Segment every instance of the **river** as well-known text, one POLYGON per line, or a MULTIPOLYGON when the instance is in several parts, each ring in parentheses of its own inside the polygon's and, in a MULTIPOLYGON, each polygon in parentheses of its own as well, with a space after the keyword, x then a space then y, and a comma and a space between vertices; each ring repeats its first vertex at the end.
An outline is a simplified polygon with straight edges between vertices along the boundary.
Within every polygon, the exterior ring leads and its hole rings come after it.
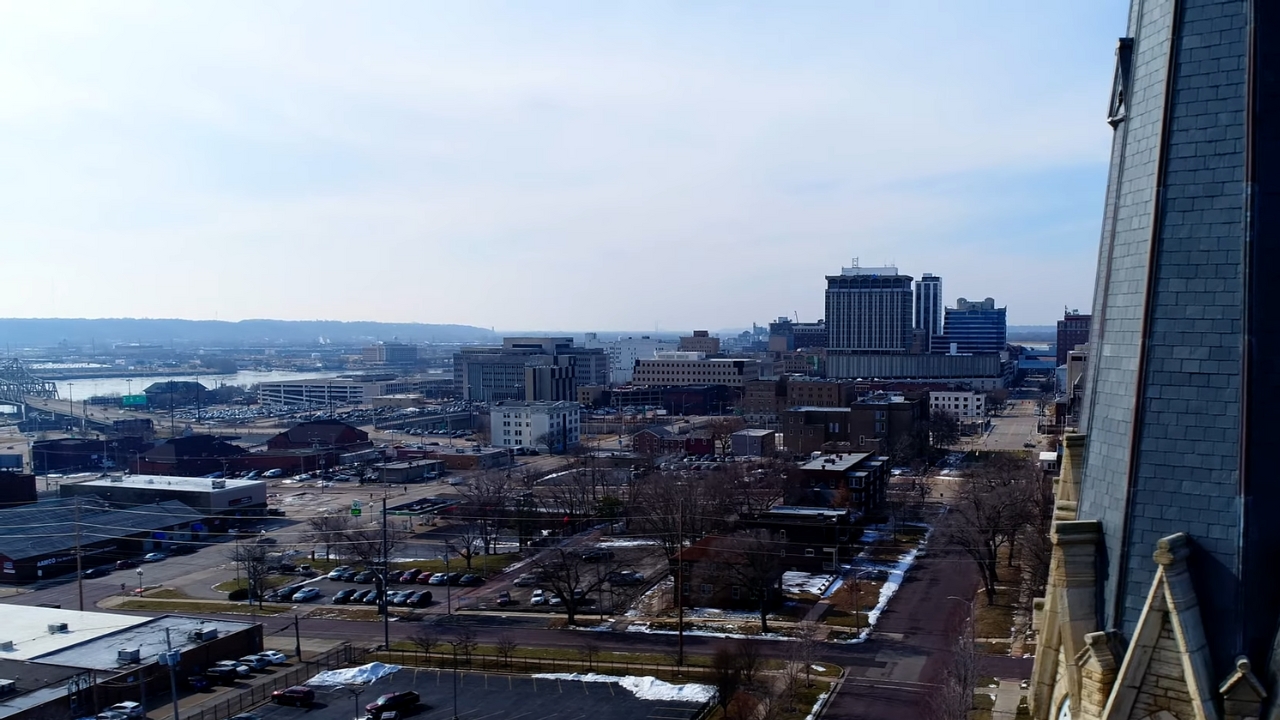
POLYGON ((154 383, 171 380, 180 381, 198 381, 208 388, 214 388, 225 385, 238 385, 247 387, 257 383, 285 381, 312 378, 333 378, 350 371, 317 371, 309 372, 287 371, 241 371, 233 374, 167 375, 149 377, 143 374, 128 378, 94 378, 62 380, 56 381, 60 399, 86 399, 91 396, 110 395, 141 394, 145 388, 154 383))

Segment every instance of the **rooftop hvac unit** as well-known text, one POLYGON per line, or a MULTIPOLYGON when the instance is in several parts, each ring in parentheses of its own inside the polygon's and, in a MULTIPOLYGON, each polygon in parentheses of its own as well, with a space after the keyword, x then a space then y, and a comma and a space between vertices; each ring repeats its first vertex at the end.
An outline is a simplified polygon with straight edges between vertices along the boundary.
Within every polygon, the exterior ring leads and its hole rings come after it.
POLYGON ((112 476, 109 478, 109 482, 114 483, 123 483, 125 479, 124 476, 112 476))
POLYGON ((140 648, 134 648, 130 649, 119 649, 117 655, 117 662, 122 663, 136 663, 140 661, 140 648))
POLYGON ((64 633, 68 631, 68 623, 52 623, 47 625, 47 629, 50 634, 64 633))
POLYGON ((6 679, 0 679, 0 695, 5 695, 14 692, 16 689, 16 683, 14 680, 6 679))
POLYGON ((0 641, 0 652, 10 652, 14 651, 14 642, 11 640, 7 640, 5 641, 0 641))
POLYGON ((216 479, 211 481, 211 488, 215 490, 224 489, 227 487, 226 480, 216 479))
POLYGON ((200 642, 208 642, 217 639, 218 635, 218 629, 213 627, 202 627, 188 632, 188 638, 193 641, 200 642))

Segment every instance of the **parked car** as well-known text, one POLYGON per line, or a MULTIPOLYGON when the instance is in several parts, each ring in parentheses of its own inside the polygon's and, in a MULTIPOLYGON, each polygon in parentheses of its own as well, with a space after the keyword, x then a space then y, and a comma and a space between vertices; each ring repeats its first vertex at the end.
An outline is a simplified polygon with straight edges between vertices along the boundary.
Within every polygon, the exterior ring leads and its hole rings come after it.
POLYGON ((235 667, 223 666, 216 665, 206 670, 205 674, 211 681, 227 685, 231 685, 235 684, 240 676, 235 667))
POLYGON ((513 582, 513 585, 517 587, 535 587, 541 578, 536 574, 528 573, 520 576, 513 582))
POLYGON ((124 701, 111 706, 107 710, 113 712, 118 712, 130 718, 141 718, 145 713, 144 708, 140 703, 132 701, 124 701))
POLYGON ((314 702, 315 694, 313 689, 303 686, 295 686, 284 689, 272 692, 272 701, 280 705, 290 705, 300 707, 308 707, 314 702))
POLYGON ((357 574, 353 579, 354 582, 358 584, 368 584, 374 582, 377 574, 372 571, 366 570, 357 574))
POLYGON ((421 569, 414 568, 403 572, 400 577, 400 582, 405 583, 413 583, 422 573, 421 569))
POLYGON ((504 607, 511 604, 512 600, 509 591, 503 591, 498 594, 496 602, 500 606, 504 607))
POLYGON ((214 667, 226 667, 233 670, 241 677, 246 677, 252 675, 252 669, 244 664, 237 661, 223 660, 215 663, 214 667))
POLYGON ((563 604, 563 599, 557 594, 553 593, 548 596, 547 604, 550 606, 559 606, 563 604))
POLYGON ((414 691, 410 690, 385 694, 372 703, 366 705, 366 711, 369 717, 378 718, 383 712, 404 712, 412 709, 420 703, 420 696, 414 691))
POLYGON ((150 563, 162 561, 166 559, 167 555, 161 552, 153 552, 147 554, 142 558, 142 562, 146 563, 150 563))
POLYGON ((368 596, 374 594, 376 590, 370 589, 366 589, 362 590, 357 590, 350 598, 349 602, 353 604, 363 603, 368 596))
POLYGON ((353 588, 345 588, 337 592, 332 596, 331 601, 334 604, 347 604, 358 591, 353 588))
POLYGON ((168 551, 171 555, 190 555, 195 553, 198 549, 194 544, 186 543, 182 543, 170 547, 168 551))
POLYGON ((261 474, 263 478, 275 478, 280 477, 284 474, 283 470, 278 468, 273 468, 275 469, 270 469, 261 474))
POLYGON ((465 574, 461 572, 454 572, 448 574, 447 580, 447 584, 456 586, 461 584, 461 579, 465 574))
POLYGON ((543 605, 547 603, 547 595, 543 589, 540 588, 533 591, 530 601, 531 605, 543 605))
POLYGON ((582 561, 594 563, 613 559, 614 555, 613 551, 605 549, 593 549, 582 554, 582 561))
POLYGON ((351 569, 344 572, 339 579, 344 582, 354 582, 356 577, 361 573, 359 571, 351 569))
POLYGON ((477 574, 464 574, 458 579, 458 584, 464 586, 477 586, 484 583, 484 578, 477 574))
POLYGON ((292 599, 293 602, 307 602, 320 596, 320 591, 314 587, 306 587, 293 594, 292 599))
POLYGON ((439 573, 423 572, 415 578, 415 583, 421 585, 431 584, 432 579, 439 573))
POLYGON ((447 585, 450 573, 433 573, 429 579, 428 585, 447 585))
POLYGON ((211 688, 212 684, 208 678, 201 675, 193 675, 185 678, 184 685, 189 689, 195 691, 204 691, 211 688))
POLYGON ((262 716, 251 713, 239 713, 228 718, 228 720, 262 720, 262 716))
POLYGON ((272 663, 269 659, 256 654, 243 657, 239 659, 240 663, 254 670, 263 670, 271 667, 272 663))
POLYGON ((429 591, 416 591, 411 597, 408 603, 409 606, 416 607, 425 607, 431 604, 434 595, 429 591))
POLYGON ((621 586, 632 585, 638 585, 644 583, 644 575, 640 573, 632 571, 616 571, 606 574, 606 580, 613 585, 621 586))
POLYGON ((287 662, 287 655, 281 652, 272 650, 268 650, 259 653, 259 656, 266 658, 274 665, 280 665, 287 662))
POLYGON ((86 579, 90 579, 107 576, 112 572, 114 568, 110 566, 103 566, 99 567, 91 568, 82 572, 82 577, 86 579))
POLYGON ((377 605, 381 599, 381 595, 377 589, 373 589, 365 596, 362 602, 366 605, 377 605))
POLYGON ((115 563, 115 569, 120 570, 137 568, 139 564, 137 561, 131 560, 120 560, 115 563))
POLYGON ((108 710, 97 714, 94 720, 128 720, 128 716, 118 712, 108 710))
POLYGON ((329 571, 326 576, 328 580, 340 580, 342 575, 347 571, 352 569, 348 566, 338 566, 329 571))

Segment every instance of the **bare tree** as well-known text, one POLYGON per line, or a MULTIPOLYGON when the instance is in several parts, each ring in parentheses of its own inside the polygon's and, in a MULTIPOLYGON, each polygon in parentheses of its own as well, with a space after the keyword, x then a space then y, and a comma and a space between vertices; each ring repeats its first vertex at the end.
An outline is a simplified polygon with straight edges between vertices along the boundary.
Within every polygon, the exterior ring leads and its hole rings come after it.
POLYGON ((714 419, 704 426, 710 433, 720 455, 732 455, 732 434, 746 427, 746 422, 741 417, 733 416, 721 416, 714 419))
POLYGON ((945 543, 963 550, 972 558, 979 568, 988 604, 996 601, 996 586, 999 582, 998 553, 1002 545, 1013 542, 1019 533, 1033 526, 1038 533, 1041 528, 1043 482, 1034 465, 1028 461, 1006 453, 998 453, 981 465, 974 468, 962 482, 955 501, 939 526, 940 539, 945 543))
POLYGON ((586 638, 578 648, 578 652, 579 656, 589 670, 593 670, 596 660, 600 653, 600 646, 593 638, 586 638))
POLYGON ((743 681, 742 669, 734 652, 727 647, 719 646, 712 657, 711 666, 717 695, 716 700, 722 711, 722 717, 727 717, 729 707, 743 681))
POLYGON ((561 434, 550 430, 538 435, 534 440, 535 446, 543 446, 548 454, 554 454, 561 446, 561 434))
POLYGON ((336 548, 341 556, 344 533, 348 531, 351 525, 350 516, 342 514, 332 513, 308 517, 307 522, 307 533, 304 537, 309 542, 323 546, 325 561, 330 560, 331 551, 336 548))
POLYGON ((554 548, 542 554, 533 564, 538 570, 541 577, 539 585, 548 589, 561 598, 567 615, 567 622, 571 625, 575 624, 577 611, 588 602, 589 595, 597 592, 607 581, 609 573, 619 570, 622 564, 612 559, 601 559, 597 562, 587 562, 580 554, 560 548, 554 548))
POLYGON ((936 448, 947 448, 953 446, 959 439, 959 424, 957 419, 949 413, 939 409, 935 409, 930 414, 928 420, 929 430, 932 446, 936 448))
POLYGON ((736 659, 744 683, 748 685, 754 685, 761 669, 763 660, 759 645, 753 641, 743 639, 736 641, 735 648, 736 659))
POLYGON ((817 653, 820 643, 818 636, 818 628, 812 622, 801 622, 797 627, 796 641, 793 646, 794 656, 797 662, 803 665, 803 669, 806 687, 812 687, 811 671, 813 663, 817 658, 817 653))
POLYGON ((261 608, 265 589, 265 581, 271 571, 268 559, 269 552, 267 546, 252 542, 238 540, 226 553, 227 558, 238 565, 241 573, 245 578, 250 600, 256 601, 261 608))
POLYGON ((974 646, 972 617, 971 614, 952 648, 950 661, 941 685, 930 694, 927 706, 929 720, 968 720, 969 714, 973 707, 974 693, 978 678, 978 663, 974 646))
POLYGON ((756 530, 737 534, 727 539, 725 546, 727 561, 720 564, 720 572, 730 581, 742 587, 757 600, 761 624, 761 632, 768 632, 767 618, 774 600, 779 594, 782 573, 781 550, 777 543, 770 540, 766 531, 756 530))
POLYGON ((505 666, 510 668, 512 663, 512 658, 519 645, 517 641, 509 634, 503 633, 498 638, 495 645, 495 650, 505 666))
POLYGON ((514 509, 513 502, 516 496, 515 483, 501 472, 486 472, 476 477, 466 486, 459 489, 463 499, 459 510, 461 518, 473 524, 484 554, 492 554, 501 529, 511 523, 514 509))
POLYGON ((420 625, 410 637, 410 641, 425 654, 429 654, 441 643, 441 639, 431 626, 427 625, 420 625))
POLYGON ((467 664, 470 665, 472 661, 472 656, 478 646, 475 631, 468 626, 459 626, 452 632, 451 637, 447 642, 453 649, 456 654, 461 654, 467 664))
MULTIPOLYGON (((349 554, 368 566, 381 563, 384 551, 384 530, 378 522, 359 526, 349 526, 342 534, 342 541, 349 554)), ((405 541, 407 533, 403 530, 387 526, 385 533, 385 551, 389 558, 405 541)))

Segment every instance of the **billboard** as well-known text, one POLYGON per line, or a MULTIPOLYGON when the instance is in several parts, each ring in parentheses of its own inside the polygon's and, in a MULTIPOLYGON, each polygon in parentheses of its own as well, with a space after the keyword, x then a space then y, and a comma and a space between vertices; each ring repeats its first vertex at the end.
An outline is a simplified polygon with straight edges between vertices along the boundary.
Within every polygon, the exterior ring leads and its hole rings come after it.
POLYGON ((147 406, 147 396, 143 394, 141 395, 124 395, 121 397, 122 405, 126 407, 135 406, 147 406))

